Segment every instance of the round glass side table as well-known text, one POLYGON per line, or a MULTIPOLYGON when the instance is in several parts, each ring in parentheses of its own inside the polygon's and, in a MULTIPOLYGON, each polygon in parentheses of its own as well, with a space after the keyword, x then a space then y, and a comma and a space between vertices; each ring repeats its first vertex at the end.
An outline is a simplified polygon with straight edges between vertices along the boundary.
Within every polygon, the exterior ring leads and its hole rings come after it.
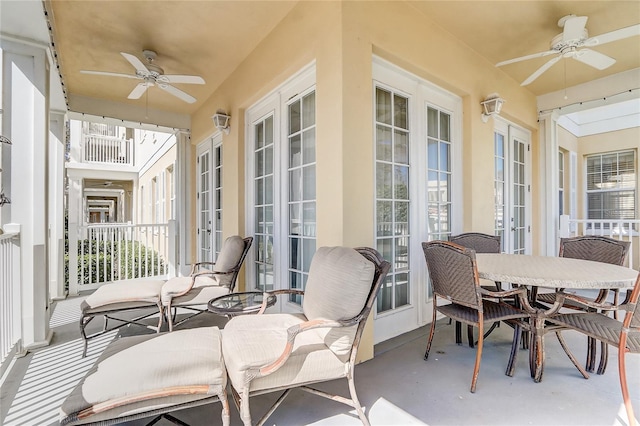
POLYGON ((234 316, 241 315, 258 313, 262 306, 265 296, 267 296, 267 302, 266 307, 272 306, 276 303, 277 297, 268 293, 264 293, 259 291, 252 291, 250 292, 244 292, 232 293, 215 298, 208 302, 208 310, 213 313, 226 316, 230 318, 234 316))

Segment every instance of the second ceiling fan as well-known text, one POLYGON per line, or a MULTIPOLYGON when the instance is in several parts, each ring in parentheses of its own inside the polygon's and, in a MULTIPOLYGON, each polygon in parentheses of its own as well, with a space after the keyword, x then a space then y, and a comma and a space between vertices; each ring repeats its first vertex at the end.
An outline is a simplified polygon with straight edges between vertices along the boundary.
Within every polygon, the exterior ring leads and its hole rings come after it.
POLYGON ((551 42, 550 50, 503 61, 496 64, 497 67, 527 60, 552 55, 556 55, 540 67, 520 85, 525 86, 530 84, 562 58, 572 58, 585 64, 600 70, 606 69, 615 63, 616 59, 588 48, 634 36, 640 35, 640 25, 635 25, 605 33, 597 36, 589 37, 586 25, 588 17, 584 16, 569 15, 561 18, 558 22, 558 26, 563 28, 563 32, 554 37, 551 42))
POLYGON ((143 80, 128 94, 128 99, 138 99, 147 91, 149 87, 155 86, 171 94, 188 103, 194 103, 197 99, 169 83, 198 84, 205 84, 203 77, 192 75, 166 75, 161 67, 153 63, 157 56, 156 52, 149 50, 143 50, 143 55, 147 62, 146 64, 132 54, 120 52, 123 57, 136 69, 135 74, 126 74, 102 71, 80 70, 81 73, 143 80))

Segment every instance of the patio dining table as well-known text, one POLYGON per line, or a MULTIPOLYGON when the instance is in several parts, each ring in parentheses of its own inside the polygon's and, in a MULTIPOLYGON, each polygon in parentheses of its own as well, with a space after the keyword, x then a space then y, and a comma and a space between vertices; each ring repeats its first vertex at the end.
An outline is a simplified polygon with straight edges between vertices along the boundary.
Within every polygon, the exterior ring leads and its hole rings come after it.
MULTIPOLYGON (((530 327, 531 335, 529 350, 530 372, 535 382, 539 382, 542 378, 544 363, 544 334, 551 329, 545 329, 545 321, 549 316, 557 313, 561 306, 557 304, 547 309, 535 304, 535 298, 539 287, 575 289, 624 289, 632 287, 638 275, 638 271, 625 267, 600 262, 560 257, 507 254, 489 254, 477 253, 476 258, 479 277, 498 282, 529 286, 531 302, 529 306, 524 307, 531 315, 530 327)), ((589 377, 565 348, 567 354, 586 379, 589 377)))

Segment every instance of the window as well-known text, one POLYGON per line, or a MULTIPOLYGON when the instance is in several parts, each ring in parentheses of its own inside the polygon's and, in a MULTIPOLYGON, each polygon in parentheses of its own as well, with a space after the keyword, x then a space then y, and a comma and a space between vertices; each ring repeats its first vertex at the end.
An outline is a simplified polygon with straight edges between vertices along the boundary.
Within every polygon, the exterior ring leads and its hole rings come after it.
POLYGON ((164 171, 162 171, 159 177, 160 181, 158 189, 158 195, 159 215, 157 218, 157 223, 165 223, 166 209, 165 196, 166 198, 166 176, 164 171))
POLYGON ((159 203, 158 188, 159 186, 157 177, 153 177, 152 182, 151 189, 152 193, 150 198, 152 199, 152 206, 154 207, 153 212, 152 223, 158 223, 158 219, 160 214, 159 211, 159 203))
POLYGON ((222 145, 220 144, 214 147, 214 180, 213 187, 214 185, 215 197, 214 214, 215 220, 215 245, 216 259, 219 254, 223 244, 222 223, 222 145))
POLYGON ((504 237, 505 225, 504 221, 505 203, 505 166, 506 162, 505 141, 505 137, 502 133, 494 132, 494 204, 495 208, 494 213, 494 228, 495 234, 501 237, 501 242, 504 246, 504 237))
POLYGON ((384 282, 377 299, 377 312, 381 313, 409 304, 409 252, 410 244, 409 221, 410 200, 409 183, 409 127, 408 112, 409 98, 377 86, 375 103, 376 179, 376 247, 384 258, 391 261, 392 267, 384 282))
POLYGON ((145 187, 141 185, 140 190, 140 212, 139 223, 145 223, 145 214, 146 210, 145 205, 145 187))
MULTIPOLYGON (((289 286, 293 289, 304 289, 310 268, 311 260, 316 249, 316 193, 315 142, 316 138, 315 125, 315 91, 303 96, 299 96, 290 101, 287 111, 288 121, 287 137, 288 141, 289 219, 289 286)), ((301 296, 292 296, 291 300, 301 304, 301 296)))
POLYGON ((169 208, 168 219, 170 220, 175 218, 175 185, 174 166, 172 165, 168 167, 166 172, 168 176, 169 186, 169 192, 170 204, 169 208))
POLYGON ((428 201, 428 219, 430 236, 431 240, 446 240, 451 233, 452 213, 452 171, 451 148, 451 114, 429 106, 427 110, 427 150, 428 185, 427 189, 428 201))
MULTIPOLYGON (((587 219, 613 220, 630 220, 635 219, 635 189, 636 184, 635 155, 633 151, 625 151, 586 156, 587 205, 587 219)), ((609 224, 604 224, 605 228, 609 228, 609 224)))

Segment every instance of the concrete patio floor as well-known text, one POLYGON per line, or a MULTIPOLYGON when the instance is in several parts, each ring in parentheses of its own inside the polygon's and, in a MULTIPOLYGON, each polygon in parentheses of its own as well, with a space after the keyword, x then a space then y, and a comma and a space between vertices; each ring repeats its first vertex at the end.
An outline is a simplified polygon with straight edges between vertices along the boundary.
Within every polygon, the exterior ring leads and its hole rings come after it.
MULTIPOLYGON (((507 377, 504 372, 509 354, 512 330, 503 324, 485 342, 476 394, 469 392, 476 349, 455 345, 453 326, 442 320, 438 324, 429 360, 423 361, 428 326, 421 328, 376 346, 374 359, 358 365, 355 372, 358 395, 372 425, 628 425, 621 397, 617 371, 617 351, 610 347, 610 363, 605 375, 593 375, 586 381, 571 364, 553 335, 547 335, 544 379, 537 384, 529 377, 527 350, 519 350, 515 377, 507 377)), ((10 374, 2 378, 0 406, 0 425, 58 425, 58 407, 110 341, 118 336, 145 333, 141 327, 130 327, 90 341, 87 357, 81 358, 82 344, 78 330, 79 306, 84 297, 75 297, 56 303, 51 320, 51 327, 55 332, 52 344, 16 360, 10 374)), ((361 425, 354 411, 347 406, 299 391, 293 392, 268 420, 267 425, 361 425)), ((178 418, 194 426, 220 424, 220 403, 174 412, 178 418)), ((640 413, 640 355, 627 355, 628 381, 637 418, 640 413)), ((257 420, 280 394, 268 394, 251 399, 252 416, 257 420)), ((586 349, 586 338, 574 332, 566 332, 565 337, 578 359, 584 361, 586 349)), ((211 314, 206 314, 191 323, 190 327, 216 325, 222 328, 226 320, 211 314)), ((323 383, 319 388, 348 395, 346 380, 323 383)), ((231 406, 231 425, 241 424, 237 411, 231 406)), ((145 424, 149 419, 128 423, 135 426, 145 424)), ((100 328, 99 321, 94 321, 93 330, 100 328)), ((169 425, 169 421, 161 420, 157 425, 169 425)))

